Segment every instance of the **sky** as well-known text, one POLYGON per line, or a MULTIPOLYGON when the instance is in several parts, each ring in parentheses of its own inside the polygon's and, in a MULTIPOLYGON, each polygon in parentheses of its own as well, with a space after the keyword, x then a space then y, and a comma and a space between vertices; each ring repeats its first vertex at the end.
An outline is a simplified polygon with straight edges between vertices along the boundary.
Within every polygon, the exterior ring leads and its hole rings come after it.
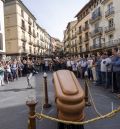
POLYGON ((53 37, 59 38, 62 42, 63 38, 63 32, 66 28, 68 22, 75 20, 75 16, 80 10, 89 0, 22 0, 22 1, 28 8, 36 18, 37 19, 37 23, 42 27, 53 37))

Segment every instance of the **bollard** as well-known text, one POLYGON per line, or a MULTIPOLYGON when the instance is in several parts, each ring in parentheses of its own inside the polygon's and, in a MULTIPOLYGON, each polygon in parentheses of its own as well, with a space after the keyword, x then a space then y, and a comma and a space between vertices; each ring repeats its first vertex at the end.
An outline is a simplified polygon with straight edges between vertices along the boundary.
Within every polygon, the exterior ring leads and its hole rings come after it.
POLYGON ((87 106, 91 106, 91 104, 89 100, 88 87, 88 76, 86 72, 85 75, 85 105, 87 106))
POLYGON ((35 115, 35 108, 37 104, 37 102, 33 101, 27 101, 26 104, 29 108, 29 120, 28 118, 29 122, 28 125, 28 129, 36 129, 36 119, 34 115, 35 115))
POLYGON ((51 106, 48 102, 48 96, 47 83, 47 74, 45 72, 43 76, 44 77, 44 81, 45 93, 45 105, 44 103, 43 108, 50 108, 51 106))

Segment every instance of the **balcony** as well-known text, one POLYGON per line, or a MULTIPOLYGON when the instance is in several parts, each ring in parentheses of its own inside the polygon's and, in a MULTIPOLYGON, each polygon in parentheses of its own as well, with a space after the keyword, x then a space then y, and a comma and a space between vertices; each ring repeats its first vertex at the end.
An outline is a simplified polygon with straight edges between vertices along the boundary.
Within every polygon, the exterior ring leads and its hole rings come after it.
POLYGON ((76 44, 72 44, 71 47, 73 48, 77 46, 76 44))
POLYGON ((114 24, 112 25, 111 25, 107 27, 105 27, 105 33, 107 33, 111 32, 115 30, 115 24, 114 24))
POLYGON ((108 41, 109 42, 104 43, 104 46, 102 46, 106 48, 111 47, 115 47, 116 45, 116 47, 120 45, 120 38, 117 39, 108 41))
POLYGON ((43 42, 46 41, 42 38, 39 39, 43 42))
POLYGON ((32 21, 29 17, 28 22, 31 26, 32 22, 32 21))
POLYGON ((102 0, 103 1, 100 3, 105 4, 110 0, 102 0))
POLYGON ((25 32, 26 31, 26 27, 25 26, 21 26, 21 30, 22 28, 25 32))
POLYGON ((36 38, 36 35, 34 31, 33 33, 33 37, 36 38))
POLYGON ((86 52, 90 51, 89 50, 89 47, 86 47, 86 52))
POLYGON ((93 32, 90 33, 91 38, 94 38, 95 36, 102 35, 103 31, 103 28, 101 27, 96 28, 93 32))
POLYGON ((92 17, 89 22, 90 24, 94 24, 94 23, 102 18, 102 16, 100 12, 97 14, 92 16, 92 17))
POLYGON ((37 47, 41 48, 40 47, 42 46, 38 43, 37 42, 37 47))
POLYGON ((76 37, 75 33, 73 36, 72 34, 72 39, 75 39, 76 37))
POLYGON ((105 12, 105 16, 106 18, 114 14, 115 13, 114 8, 115 7, 112 7, 105 12))
POLYGON ((92 46, 90 46, 91 51, 92 50, 101 49, 102 48, 101 44, 95 44, 92 46))
POLYGON ((77 34, 82 34, 82 30, 78 30, 80 31, 77 31, 77 34))
POLYGON ((33 44, 34 47, 37 47, 37 44, 33 44))
POLYGON ((85 25, 87 26, 83 27, 83 31, 85 31, 89 30, 89 25, 85 25))
POLYGON ((82 48, 82 52, 86 52, 86 49, 84 48, 82 48))
POLYGON ((27 53, 27 48, 26 50, 25 46, 22 46, 22 48, 21 52, 25 54, 27 53))
POLYGON ((25 36, 20 38, 22 39, 21 40, 24 42, 28 41, 27 40, 25 36))
POLYGON ((30 31, 27 32, 31 35, 32 35, 32 32, 30 31))
POLYGON ((85 42, 89 41, 89 37, 87 35, 84 39, 84 43, 85 42))
POLYGON ((81 45, 83 43, 82 39, 81 41, 80 39, 78 44, 81 45))
POLYGON ((31 41, 29 41, 29 45, 32 45, 34 43, 31 41))

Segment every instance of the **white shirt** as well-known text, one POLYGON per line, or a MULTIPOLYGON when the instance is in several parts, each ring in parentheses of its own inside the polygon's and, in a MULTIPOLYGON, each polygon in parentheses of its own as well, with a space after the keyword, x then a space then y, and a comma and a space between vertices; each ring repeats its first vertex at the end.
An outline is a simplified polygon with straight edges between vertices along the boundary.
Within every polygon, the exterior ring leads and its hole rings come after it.
POLYGON ((101 72, 106 72, 107 71, 106 64, 106 59, 102 59, 101 64, 101 72))
POLYGON ((75 63, 73 64, 72 65, 72 69, 73 71, 77 71, 77 64, 75 63))
POLYGON ((67 67, 71 67, 71 61, 69 59, 67 62, 67 67))
POLYGON ((9 65, 7 65, 7 69, 6 67, 7 72, 11 72, 11 69, 9 65))
POLYGON ((47 68, 48 64, 48 61, 45 61, 45 65, 47 68))
POLYGON ((88 63, 88 68, 91 68, 93 63, 93 61, 94 60, 90 59, 86 62, 88 63))
POLYGON ((86 67, 87 66, 87 62, 86 61, 82 61, 81 63, 81 67, 86 67))

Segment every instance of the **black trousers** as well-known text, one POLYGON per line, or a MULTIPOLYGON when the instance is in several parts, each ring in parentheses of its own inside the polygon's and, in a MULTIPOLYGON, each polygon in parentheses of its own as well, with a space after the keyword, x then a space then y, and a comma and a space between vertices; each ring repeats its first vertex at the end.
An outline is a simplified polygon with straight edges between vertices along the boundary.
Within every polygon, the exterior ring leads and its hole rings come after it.
POLYGON ((118 90, 119 94, 120 92, 120 71, 118 72, 116 72, 116 83, 118 90))
POLYGON ((113 81, 113 90, 115 93, 120 92, 120 71, 118 72, 113 72, 113 79, 112 77, 113 81))

